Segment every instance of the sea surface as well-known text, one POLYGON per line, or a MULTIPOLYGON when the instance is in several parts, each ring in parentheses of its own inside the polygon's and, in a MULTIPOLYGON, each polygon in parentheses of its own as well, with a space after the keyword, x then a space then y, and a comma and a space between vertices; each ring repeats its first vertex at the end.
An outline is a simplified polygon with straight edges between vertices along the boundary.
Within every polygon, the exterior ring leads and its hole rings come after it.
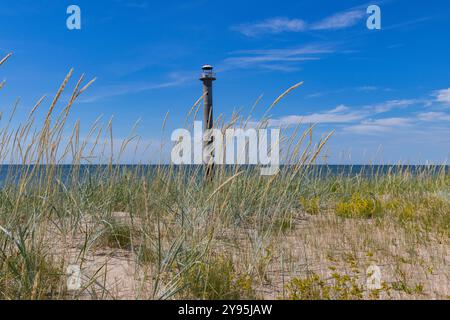
MULTIPOLYGON (((192 165, 183 165, 179 166, 163 165, 128 165, 124 164, 120 165, 81 165, 61 165, 53 166, 52 175, 66 182, 75 172, 77 177, 86 179, 93 178, 97 178, 100 176, 107 177, 108 173, 112 171, 118 174, 133 174, 133 176, 151 176, 161 170, 166 170, 170 169, 174 172, 181 170, 187 174, 190 172, 202 172, 204 166, 192 165)), ((336 176, 349 176, 354 177, 358 176, 371 177, 386 175, 391 174, 407 173, 413 175, 418 175, 423 173, 432 174, 450 173, 450 166, 446 165, 311 165, 305 168, 309 174, 323 177, 336 176)), ((33 177, 40 177, 47 176, 51 167, 46 165, 35 166, 31 165, 27 166, 23 165, 0 165, 0 185, 17 180, 21 176, 34 170, 33 177)), ((259 166, 241 166, 241 169, 250 172, 254 170, 259 170, 259 166)), ((293 170, 293 167, 288 165, 281 165, 280 170, 285 171, 293 170)), ((235 170, 235 167, 225 165, 226 170, 235 170)))

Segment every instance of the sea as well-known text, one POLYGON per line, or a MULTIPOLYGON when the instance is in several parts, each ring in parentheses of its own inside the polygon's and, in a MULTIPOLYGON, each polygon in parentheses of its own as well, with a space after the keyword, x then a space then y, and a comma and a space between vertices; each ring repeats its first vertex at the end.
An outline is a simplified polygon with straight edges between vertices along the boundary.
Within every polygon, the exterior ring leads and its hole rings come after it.
MULTIPOLYGON (((52 173, 57 178, 67 182, 76 173, 76 177, 84 179, 103 177, 107 177, 109 172, 114 172, 117 174, 128 174, 133 173, 133 176, 152 176, 161 170, 163 171, 170 170, 175 173, 180 170, 188 174, 192 172, 202 173, 204 168, 200 165, 185 165, 177 166, 164 164, 158 165, 122 164, 115 165, 97 164, 91 164, 71 165, 63 164, 54 166, 52 173)), ((394 174, 407 173, 411 175, 419 175, 424 173, 433 175, 450 173, 450 165, 394 165, 390 164, 382 165, 328 165, 318 164, 304 167, 306 173, 312 175, 323 177, 343 176, 358 177, 377 177, 389 174, 394 174)), ((16 180, 21 176, 34 170, 33 176, 36 177, 47 175, 51 167, 47 165, 41 165, 37 166, 29 165, 0 165, 0 186, 6 182, 10 183, 16 180)), ((238 170, 243 170, 247 172, 259 171, 259 166, 240 166, 238 170)), ((290 165, 280 165, 280 172, 287 172, 290 170, 294 170, 294 166, 290 165)), ((226 170, 235 171, 237 167, 224 165, 226 170)))

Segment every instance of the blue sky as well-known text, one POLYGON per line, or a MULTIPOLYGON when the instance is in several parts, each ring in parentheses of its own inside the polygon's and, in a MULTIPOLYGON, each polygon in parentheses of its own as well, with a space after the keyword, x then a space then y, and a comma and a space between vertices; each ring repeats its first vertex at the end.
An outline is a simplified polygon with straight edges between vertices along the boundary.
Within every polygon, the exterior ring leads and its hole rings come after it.
POLYGON ((263 93, 263 99, 254 114, 256 120, 280 93, 298 81, 305 81, 304 85, 293 92, 271 111, 272 125, 295 125, 300 121, 317 123, 317 135, 336 129, 326 151, 329 163, 403 163, 448 162, 450 155, 450 2, 437 0, 423 1, 390 0, 382 1, 226 1, 194 0, 174 1, 117 0, 73 1, 50 0, 35 1, 3 0, 0 9, 0 55, 15 54, 0 70, 0 78, 7 80, 0 96, 0 110, 8 113, 17 97, 21 98, 19 117, 25 114, 44 93, 48 95, 47 104, 70 68, 76 68, 71 86, 83 72, 89 78, 97 77, 97 81, 82 97, 73 110, 72 123, 80 118, 84 131, 101 114, 105 122, 114 115, 114 135, 117 139, 126 138, 137 118, 141 120, 138 132, 146 141, 158 141, 170 135, 172 129, 183 126, 186 113, 201 94, 201 84, 198 80, 199 68, 206 63, 214 64, 218 79, 214 84, 215 113, 230 117, 234 109, 249 112, 255 100, 263 93), (382 15, 382 30, 366 29, 366 8, 371 4, 379 4, 382 15), (69 31, 66 26, 66 7, 76 3, 81 9, 82 29, 69 31), (167 111, 170 113, 165 134, 160 130, 167 111))

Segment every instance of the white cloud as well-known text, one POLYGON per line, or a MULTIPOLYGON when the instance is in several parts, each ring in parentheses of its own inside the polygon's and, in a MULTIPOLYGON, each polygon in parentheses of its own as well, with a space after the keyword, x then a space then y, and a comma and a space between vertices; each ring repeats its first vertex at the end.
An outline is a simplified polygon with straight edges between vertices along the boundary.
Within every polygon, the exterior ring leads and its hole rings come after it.
POLYGON ((311 45, 307 45, 299 47, 284 49, 274 49, 252 50, 241 50, 232 52, 232 54, 244 54, 265 55, 272 55, 289 56, 298 55, 313 54, 328 53, 333 52, 332 45, 315 45, 309 44, 311 45))
POLYGON ((311 28, 313 30, 332 30, 345 28, 353 26, 359 22, 365 15, 364 10, 360 9, 356 9, 348 11, 342 12, 337 13, 318 22, 312 25, 311 28))
POLYGON ((277 34, 283 32, 295 32, 304 31, 306 27, 306 23, 302 20, 298 19, 291 19, 284 17, 278 17, 274 18, 270 18, 260 22, 243 24, 236 26, 232 27, 232 29, 238 31, 246 36, 251 37, 257 36, 261 34, 277 34))
POLYGON ((347 107, 343 105, 340 105, 335 108, 325 112, 321 113, 315 113, 307 115, 291 115, 275 119, 269 121, 269 126, 276 127, 282 127, 296 125, 303 123, 323 124, 326 123, 350 123, 359 120, 363 119, 366 114, 358 111, 352 111, 347 107))
POLYGON ((398 108, 403 108, 411 106, 417 104, 421 102, 420 100, 412 99, 403 99, 399 100, 393 100, 385 101, 385 102, 373 105, 366 106, 367 109, 371 109, 372 110, 376 113, 382 113, 390 111, 393 109, 398 108))
POLYGON ((282 17, 269 18, 259 22, 242 24, 231 27, 231 29, 239 32, 248 37, 254 37, 266 34, 278 34, 284 32, 301 32, 313 30, 333 30, 347 28, 356 25, 365 15, 363 8, 354 8, 347 11, 339 12, 334 14, 319 21, 309 24, 302 19, 282 17))
POLYGON ((450 121, 450 114, 448 114, 441 112, 426 112, 418 114, 417 119, 423 121, 450 121))
POLYGON ((394 127, 410 125, 412 120, 409 118, 395 117, 391 117, 393 118, 386 118, 378 119, 371 121, 372 124, 389 127, 394 127))
POLYGON ((363 92, 368 92, 377 91, 379 88, 375 86, 361 86, 356 88, 356 91, 363 92))
POLYGON ((154 90, 167 88, 179 86, 186 83, 188 81, 195 79, 195 76, 191 75, 173 73, 168 76, 172 79, 165 82, 156 83, 152 82, 138 83, 128 83, 111 85, 107 85, 96 88, 91 88, 86 96, 79 99, 78 102, 83 103, 90 103, 98 101, 107 98, 120 96, 130 94, 137 94, 143 92, 154 90))
POLYGON ((407 118, 393 117, 373 120, 369 117, 388 112, 395 108, 404 108, 422 102, 421 100, 407 99, 401 100, 391 100, 376 104, 359 107, 350 108, 344 105, 340 105, 335 108, 324 112, 305 115, 292 115, 270 120, 268 125, 277 127, 296 125, 302 123, 327 124, 351 124, 360 121, 360 124, 354 124, 346 128, 345 131, 360 132, 358 133, 369 132, 385 132, 390 130, 395 127, 401 127, 409 125, 413 122, 413 118, 407 118))
MULTIPOLYGON (((235 56, 227 58, 223 61, 223 65, 218 68, 221 71, 238 68, 243 68, 254 67, 256 66, 281 70, 285 69, 287 64, 294 64, 297 62, 319 60, 321 54, 324 54, 334 52, 334 50, 331 46, 323 45, 308 45, 306 46, 293 48, 279 49, 255 50, 249 50, 237 51, 230 53, 235 56)), ((292 70, 291 66, 288 70, 292 70)))
POLYGON ((444 89, 436 91, 434 95, 435 95, 437 101, 441 103, 448 104, 450 104, 450 88, 446 89, 444 89))
POLYGON ((292 56, 272 55, 257 55, 255 56, 242 56, 229 58, 225 59, 225 62, 237 66, 244 66, 251 65, 259 63, 272 62, 297 62, 302 61, 319 60, 319 57, 292 56))
POLYGON ((150 4, 144 1, 139 1, 121 0, 116 0, 114 1, 126 7, 141 9, 148 8, 150 4))
POLYGON ((359 124, 354 125, 344 128, 344 131, 353 133, 366 134, 376 134, 389 132, 394 130, 394 129, 411 125, 412 121, 411 119, 407 118, 393 117, 395 118, 387 118, 372 120, 367 120, 363 121, 359 124))
POLYGON ((317 92, 308 95, 309 98, 316 98, 321 97, 327 95, 335 94, 339 94, 347 92, 355 92, 372 93, 376 91, 383 91, 388 92, 393 90, 389 88, 387 88, 368 85, 363 86, 351 87, 350 87, 327 91, 317 92))

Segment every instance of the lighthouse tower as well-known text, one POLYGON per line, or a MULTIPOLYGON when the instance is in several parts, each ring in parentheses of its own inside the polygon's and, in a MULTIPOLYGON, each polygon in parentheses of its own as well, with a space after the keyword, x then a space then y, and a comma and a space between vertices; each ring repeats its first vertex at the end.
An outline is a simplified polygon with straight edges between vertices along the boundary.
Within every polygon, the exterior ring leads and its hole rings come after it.
MULTIPOLYGON (((209 132, 208 130, 213 129, 213 95, 212 84, 216 79, 212 66, 207 64, 202 67, 202 71, 200 79, 203 83, 203 99, 204 103, 203 120, 204 132, 209 132)), ((210 135, 205 137, 203 144, 203 156, 204 162, 207 166, 206 167, 205 176, 207 180, 212 178, 213 163, 212 154, 212 149, 213 137, 210 135)))

